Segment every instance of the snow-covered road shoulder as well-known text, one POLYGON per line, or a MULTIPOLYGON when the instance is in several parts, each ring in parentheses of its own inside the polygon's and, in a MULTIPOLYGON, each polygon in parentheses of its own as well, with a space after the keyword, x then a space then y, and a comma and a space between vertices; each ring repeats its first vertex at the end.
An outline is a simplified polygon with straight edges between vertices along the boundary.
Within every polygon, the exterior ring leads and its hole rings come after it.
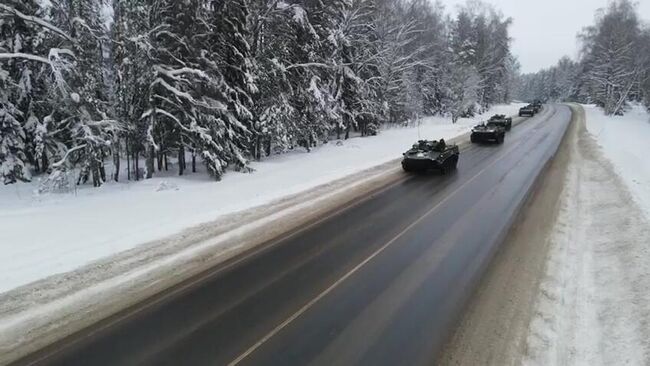
POLYGON ((637 150, 629 141, 630 135, 644 130, 641 125, 631 126, 627 132, 615 131, 628 128, 618 125, 619 119, 602 119, 598 111, 587 108, 587 117, 590 129, 603 147, 599 147, 593 135, 586 131, 584 111, 576 106, 574 110, 580 114, 577 138, 573 139, 569 166, 560 200, 560 209, 553 232, 549 239, 551 247, 544 278, 540 288, 528 336, 523 365, 650 365, 650 307, 650 224, 639 205, 636 197, 642 190, 633 195, 627 188, 630 177, 626 159, 626 153, 637 157, 645 150, 637 150), (594 126, 601 126, 601 134, 595 133, 594 126))
POLYGON ((588 132, 595 137, 605 156, 613 165, 615 170, 621 177, 633 195, 635 200, 645 212, 647 217, 650 218, 650 160, 650 114, 643 106, 635 105, 623 116, 607 117, 602 110, 594 105, 584 106, 586 114, 588 132))

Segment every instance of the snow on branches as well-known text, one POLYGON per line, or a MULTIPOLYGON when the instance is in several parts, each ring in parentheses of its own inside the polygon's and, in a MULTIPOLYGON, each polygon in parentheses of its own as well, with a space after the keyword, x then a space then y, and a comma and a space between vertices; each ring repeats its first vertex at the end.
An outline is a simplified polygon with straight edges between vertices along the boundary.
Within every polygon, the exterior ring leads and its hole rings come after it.
POLYGON ((382 125, 402 122, 426 114, 448 115, 454 119, 508 98, 511 79, 508 21, 487 7, 464 10, 459 18, 451 19, 441 7, 426 0, 338 0, 326 1, 272 0, 154 0, 112 0, 106 12, 104 0, 18 0, 0 4, 0 101, 4 115, 4 146, 0 158, 6 183, 29 178, 29 173, 50 174, 52 186, 61 187, 67 182, 102 184, 108 179, 119 180, 124 172, 127 179, 149 178, 163 170, 175 169, 180 175, 196 171, 198 161, 217 180, 230 169, 248 171, 248 161, 300 147, 307 151, 333 138, 348 138, 354 133, 363 136, 378 134, 382 125), (112 174, 107 178, 105 164, 112 159, 112 174))

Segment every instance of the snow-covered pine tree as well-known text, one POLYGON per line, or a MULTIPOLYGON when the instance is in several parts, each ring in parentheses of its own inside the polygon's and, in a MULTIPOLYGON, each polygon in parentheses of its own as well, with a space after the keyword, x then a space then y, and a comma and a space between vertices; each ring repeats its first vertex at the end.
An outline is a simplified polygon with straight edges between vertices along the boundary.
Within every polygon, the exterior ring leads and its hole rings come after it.
POLYGON ((640 55, 637 51, 642 48, 640 23, 634 4, 628 0, 620 0, 611 3, 598 18, 595 25, 587 28, 581 37, 583 42, 583 56, 585 86, 589 95, 594 102, 603 108, 607 115, 617 115, 623 113, 631 93, 641 80, 643 72, 639 62, 640 55))
POLYGON ((42 35, 39 28, 29 21, 31 16, 38 16, 41 9, 36 1, 10 1, 0 5, 0 178, 5 184, 14 183, 19 180, 30 180, 30 156, 33 163, 35 156, 34 149, 30 150, 31 140, 28 140, 25 131, 27 122, 36 112, 34 93, 33 76, 42 66, 42 62, 31 60, 38 57, 40 39, 42 35))
POLYGON ((577 62, 566 57, 561 59, 557 65, 533 74, 523 75, 519 78, 517 89, 517 98, 524 100, 538 99, 556 101, 572 101, 598 104, 609 114, 623 114, 627 101, 640 101, 648 96, 650 88, 650 32, 641 26, 635 6, 632 2, 625 0, 611 2, 608 7, 598 12, 595 25, 586 28, 579 37, 583 42, 581 59, 577 62))
POLYGON ((341 139, 341 133, 345 131, 345 139, 349 138, 351 129, 360 130, 362 135, 368 134, 368 127, 370 114, 365 110, 369 103, 363 101, 369 97, 365 95, 368 91, 363 77, 365 64, 372 51, 373 27, 371 22, 372 6, 371 1, 363 0, 352 0, 335 4, 339 7, 333 7, 333 20, 330 25, 330 34, 327 38, 332 52, 331 60, 333 64, 335 75, 335 90, 334 95, 337 113, 340 117, 335 122, 337 138, 341 139))
MULTIPOLYGON (((256 69, 249 42, 250 37, 248 23, 250 11, 246 0, 232 0, 228 1, 214 0, 210 2, 212 7, 212 36, 207 45, 213 58, 217 63, 217 67, 214 71, 217 76, 222 78, 221 100, 227 107, 227 112, 222 114, 215 122, 214 131, 217 143, 220 147, 221 170, 213 172, 219 178, 223 173, 223 166, 232 165, 239 169, 246 168, 248 158, 252 152, 259 148, 253 141, 257 140, 258 132, 254 125, 252 112, 253 100, 251 96, 258 92, 255 74, 256 69)), ((210 66, 210 59, 205 59, 206 66, 210 66)), ((254 152, 255 156, 260 153, 254 152)))
MULTIPOLYGON (((117 146, 113 146, 113 152, 119 154, 120 144, 125 150, 127 179, 138 179, 139 157, 145 150, 148 139, 146 124, 140 122, 140 118, 150 105, 149 96, 149 88, 154 79, 153 50, 152 39, 157 28, 152 24, 151 14, 153 9, 151 1, 147 0, 114 0, 113 9, 114 14, 112 51, 114 68, 116 97, 114 98, 116 118, 123 123, 124 127, 117 146)), ((160 163, 159 170, 163 168, 162 163, 170 152, 172 144, 168 137, 171 130, 163 127, 158 128, 152 135, 158 146, 157 156, 160 163)), ((113 180, 119 180, 119 171, 115 170, 113 180)))
POLYGON ((285 151, 293 147, 293 135, 295 131, 296 122, 294 117, 295 111, 289 100, 293 91, 284 62, 290 62, 289 45, 295 39, 294 35, 296 27, 300 25, 297 21, 299 15, 304 14, 304 9, 298 5, 290 5, 278 0, 260 0, 251 2, 250 40, 252 57, 256 68, 258 92, 254 97, 253 113, 255 117, 255 141, 253 151, 254 157, 259 160, 264 155, 269 156, 274 150, 280 152, 285 151))
POLYGON ((478 38, 475 32, 475 26, 470 9, 465 8, 460 10, 455 21, 451 26, 451 31, 449 35, 449 63, 445 65, 445 77, 444 81, 445 87, 444 99, 452 118, 452 122, 456 123, 459 118, 469 116, 475 112, 475 108, 481 97, 481 77, 476 67, 478 48, 478 38))
POLYGON ((647 27, 643 32, 640 43, 642 47, 640 51, 642 56, 641 59, 642 71, 642 77, 640 85, 640 91, 643 99, 648 110, 650 110, 650 27, 645 26, 647 27))
POLYGON ((106 180, 106 173, 104 165, 105 158, 110 155, 110 149, 113 136, 119 129, 118 123, 107 116, 108 99, 105 93, 103 50, 102 42, 107 41, 102 23, 101 10, 104 3, 100 0, 68 0, 66 5, 67 15, 70 36, 74 39, 73 48, 76 56, 75 73, 71 75, 69 85, 71 90, 60 106, 61 116, 69 134, 67 159, 66 163, 68 169, 74 166, 80 168, 77 183, 83 183, 91 179, 95 187, 101 186, 106 180))
POLYGON ((155 152, 159 149, 155 137, 161 131, 170 135, 169 140, 177 150, 180 175, 186 169, 185 152, 197 150, 208 170, 217 180, 230 164, 242 169, 245 165, 250 131, 248 127, 251 115, 247 108, 249 101, 248 93, 254 90, 254 82, 246 64, 236 65, 237 60, 246 62, 246 44, 243 26, 247 12, 244 3, 236 2, 208 2, 196 0, 181 2, 167 0, 159 2, 154 10, 154 23, 160 24, 153 34, 153 68, 155 77, 150 87, 150 98, 151 108, 144 112, 141 118, 147 132, 148 175, 151 176, 155 152), (221 70, 231 72, 239 67, 237 73, 228 77, 234 85, 229 85, 221 70), (221 25, 212 22, 227 22, 221 25), (223 34, 227 29, 232 34, 223 34), (229 63, 229 70, 224 63, 229 63))
POLYGON ((329 29, 322 16, 328 9, 323 2, 317 0, 301 2, 269 1, 253 10, 253 41, 258 72, 260 92, 255 102, 255 108, 261 144, 265 145, 264 150, 269 154, 273 148, 282 151, 299 146, 309 149, 321 141, 326 140, 333 117, 335 102, 333 91, 334 74, 332 65, 324 54, 329 29))
POLYGON ((479 105, 483 111, 496 103, 507 102, 505 96, 505 88, 509 80, 508 69, 508 63, 511 56, 509 30, 512 20, 495 11, 491 6, 478 1, 469 3, 461 9, 453 26, 451 43, 459 62, 473 67, 479 75, 479 83, 477 93, 479 105))
POLYGON ((382 104, 379 97, 380 75, 377 60, 379 45, 376 31, 377 9, 377 0, 354 0, 346 17, 351 47, 353 56, 350 68, 356 82, 357 99, 358 103, 354 110, 356 114, 356 121, 363 136, 375 135, 379 133, 380 125, 383 121, 382 114, 382 104))
MULTIPOLYGON (((155 76, 149 87, 149 108, 140 117, 140 130, 144 131, 147 162, 147 179, 153 175, 155 153, 160 149, 155 138, 160 134, 169 134, 171 143, 177 155, 179 175, 183 175, 186 168, 186 149, 192 149, 199 141, 199 135, 209 145, 210 139, 209 131, 200 124, 200 115, 205 109, 218 108, 216 104, 211 105, 204 94, 199 94, 203 84, 215 83, 214 79, 198 66, 196 58, 202 50, 196 48, 194 34, 200 34, 206 37, 210 34, 207 23, 196 18, 208 8, 202 6, 204 2, 195 0, 184 2, 169 0, 156 2, 151 9, 152 24, 158 24, 151 34, 152 71, 155 76)), ((217 150, 215 145, 199 147, 209 154, 217 150)))
POLYGON ((419 50, 414 51, 411 45, 416 39, 419 31, 417 22, 406 15, 406 10, 401 3, 385 2, 378 6, 379 15, 376 26, 378 47, 377 61, 380 85, 377 90, 383 105, 385 119, 386 123, 401 123, 408 117, 405 111, 404 105, 406 91, 404 78, 410 70, 419 63, 417 58, 419 50))
POLYGON ((446 113, 441 104, 442 86, 441 81, 444 77, 442 65, 448 63, 447 52, 447 27, 442 6, 438 3, 434 5, 428 0, 418 0, 411 3, 407 11, 408 16, 416 20, 418 32, 413 43, 409 48, 410 52, 416 52, 418 63, 413 66, 415 70, 412 77, 418 82, 422 103, 422 113, 430 115, 446 113))
MULTIPOLYGON (((292 43, 294 57, 292 64, 288 66, 294 69, 295 93, 292 98, 298 117, 297 144, 309 150, 329 138, 329 132, 342 117, 339 103, 340 97, 338 87, 339 82, 341 58, 336 56, 342 53, 337 51, 340 47, 331 36, 335 33, 341 20, 340 13, 346 6, 345 0, 326 1, 322 0, 303 0, 305 14, 297 17, 304 31, 296 33, 296 42, 292 43)), ((348 122, 352 123, 347 115, 348 122)))
POLYGON ((19 4, 0 4, 0 13, 4 22, 8 19, 13 19, 14 31, 20 32, 13 40, 14 52, 1 54, 0 59, 19 64, 20 76, 10 75, 17 86, 13 104, 19 112, 21 123, 30 138, 28 146, 30 150, 26 155, 37 168, 40 163, 40 171, 52 171, 55 176, 76 166, 82 166, 82 172, 92 170, 95 185, 101 184, 103 160, 101 149, 105 144, 103 137, 112 128, 98 110, 100 103, 95 102, 94 96, 102 89, 93 83, 94 68, 101 56, 94 45, 93 19, 99 16, 98 2, 52 1, 41 6, 33 4, 29 7, 30 2, 19 4))
MULTIPOLYGON (((19 180, 29 180, 29 175, 25 153, 25 135, 22 126, 15 116, 20 114, 12 103, 7 98, 6 93, 0 91, 0 178, 4 184, 8 184, 15 183, 19 180)), ((0 88, 6 91, 6 80, 4 80, 2 71, 0 68, 0 88)))

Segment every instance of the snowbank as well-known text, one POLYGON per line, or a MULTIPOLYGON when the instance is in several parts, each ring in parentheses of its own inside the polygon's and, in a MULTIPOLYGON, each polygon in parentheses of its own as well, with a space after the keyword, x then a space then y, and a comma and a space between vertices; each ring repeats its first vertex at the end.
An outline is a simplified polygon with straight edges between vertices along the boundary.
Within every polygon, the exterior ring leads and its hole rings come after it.
MULTIPOLYGON (((643 152, 648 152, 648 146, 635 145, 638 137, 650 137, 647 117, 638 110, 623 118, 605 118, 596 108, 586 107, 589 131, 598 137, 598 142, 584 130, 584 121, 578 121, 580 133, 571 140, 572 151, 553 233, 549 239, 551 247, 545 275, 541 282, 529 331, 523 366, 600 365, 648 365, 650 345, 650 306, 650 247, 650 225, 636 199, 628 190, 624 181, 630 181, 633 168, 647 172, 648 164, 633 166, 624 159, 639 158, 643 152), (601 150, 615 163, 610 164, 601 150), (623 172, 622 178, 616 170, 623 172), (605 145, 602 150, 597 144, 605 145)), ((637 187, 637 193, 644 192, 637 187)))
POLYGON ((594 136, 601 147, 605 155, 614 165, 617 172, 623 179, 637 202, 644 210, 648 218, 650 218, 650 160, 650 114, 641 106, 636 105, 623 117, 611 117, 605 116, 601 109, 594 106, 584 106, 586 114, 588 131, 594 136))
MULTIPOLYGON (((250 165, 256 172, 249 174, 231 172, 225 175, 222 182, 216 183, 199 174, 183 177, 167 176, 139 182, 109 183, 98 189, 84 186, 72 194, 35 195, 37 183, 15 185, 0 187, 0 293, 54 274, 71 271, 88 263, 132 248, 143 243, 169 236, 182 230, 227 214, 255 207, 286 196, 308 190, 320 185, 395 159, 418 138, 451 138, 465 133, 485 115, 471 119, 465 119, 454 125, 447 119, 435 117, 423 119, 419 129, 414 127, 396 128, 383 131, 379 136, 330 143, 309 153, 298 151, 273 157, 250 165)), ((490 113, 515 114, 520 104, 493 107, 490 113)))

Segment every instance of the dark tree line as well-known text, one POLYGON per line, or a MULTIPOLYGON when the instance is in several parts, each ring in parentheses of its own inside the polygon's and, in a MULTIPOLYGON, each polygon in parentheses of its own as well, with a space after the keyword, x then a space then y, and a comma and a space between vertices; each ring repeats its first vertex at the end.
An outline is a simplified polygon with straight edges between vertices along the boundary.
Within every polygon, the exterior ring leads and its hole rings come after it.
POLYGON ((416 119, 423 115, 449 115, 453 120, 510 100, 518 64, 510 53, 509 20, 481 2, 470 2, 452 19, 440 5, 424 0, 176 0, 0 0, 0 178, 5 184, 31 180, 34 174, 45 177, 45 185, 54 188, 90 182, 97 187, 108 180, 151 178, 158 171, 174 169, 181 175, 203 164, 211 175, 219 180, 227 169, 247 170, 247 162, 298 147, 310 149, 333 138, 347 138, 353 133, 363 136, 376 135, 382 125, 416 119))
POLYGON ((524 100, 539 99, 557 101, 573 101, 598 104, 609 115, 619 115, 624 113, 629 102, 642 102, 650 108, 650 29, 641 22, 635 4, 628 0, 619 0, 610 3, 608 7, 599 11, 594 25, 587 28, 578 36, 582 43, 580 58, 577 62, 565 57, 555 66, 534 74, 523 75, 519 81, 518 97, 524 100))

